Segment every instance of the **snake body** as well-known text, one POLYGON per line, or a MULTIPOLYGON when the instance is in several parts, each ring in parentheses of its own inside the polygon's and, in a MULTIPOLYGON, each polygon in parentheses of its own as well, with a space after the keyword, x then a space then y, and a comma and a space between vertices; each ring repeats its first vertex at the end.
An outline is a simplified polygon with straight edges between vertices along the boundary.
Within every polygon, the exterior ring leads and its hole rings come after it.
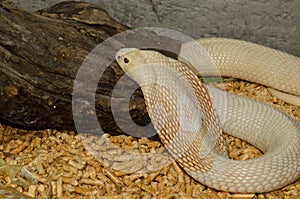
MULTIPOLYGON (((121 67, 142 89, 150 118, 161 140, 171 154, 183 169, 196 180, 214 189, 232 192, 247 193, 254 193, 267 192, 278 189, 291 183, 300 177, 300 125, 296 122, 281 112, 267 105, 242 97, 227 93, 218 89, 202 84, 188 63, 172 59, 154 51, 147 51, 129 48, 119 50, 116 55, 116 59, 121 67), (222 131, 246 141, 260 149, 265 154, 257 158, 243 161, 232 160, 227 157, 222 135, 222 131)), ((226 39, 205 39, 198 41, 210 55, 214 63, 220 70, 222 75, 235 77, 257 82, 271 87, 279 92, 296 98, 296 103, 300 90, 300 83, 297 77, 300 67, 299 58, 255 44, 246 42, 226 39), (288 75, 289 82, 280 82, 286 77, 282 73, 288 75), (267 53, 266 58, 256 58, 267 53), (260 77, 255 76, 257 70, 260 77), (280 65, 276 63, 283 59, 280 65), (288 63, 288 67, 281 65, 288 63)), ((181 54, 190 53, 189 48, 183 45, 181 54)))
MULTIPOLYGON (((300 69, 300 58, 281 51, 253 43, 234 39, 214 38, 208 38, 206 39, 200 39, 197 41, 209 56, 212 63, 219 70, 212 70, 212 71, 201 68, 199 70, 203 76, 218 75, 237 78, 261 84, 267 86, 272 94, 278 98, 295 105, 300 106, 300 83, 299 79, 300 69), (221 73, 216 75, 216 71, 221 73)), ((193 49, 194 42, 182 44, 181 53, 178 55, 183 55, 186 57, 193 55, 193 49), (192 43, 192 49, 190 47, 192 43)), ((191 59, 197 61, 200 59, 191 58, 191 59)), ((197 66, 197 63, 193 63, 194 66, 197 66)))

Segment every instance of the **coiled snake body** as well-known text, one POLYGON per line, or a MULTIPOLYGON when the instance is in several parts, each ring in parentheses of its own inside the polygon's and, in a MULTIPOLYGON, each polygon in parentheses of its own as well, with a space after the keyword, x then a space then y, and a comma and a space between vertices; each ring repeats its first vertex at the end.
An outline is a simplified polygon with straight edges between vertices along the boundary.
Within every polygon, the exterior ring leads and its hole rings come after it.
MULTIPOLYGON (((150 118, 161 140, 171 154, 187 173, 200 182, 215 189, 232 192, 249 193, 267 192, 278 189, 291 183, 300 177, 300 125, 296 122, 281 112, 267 105, 242 97, 227 93, 218 89, 202 84, 188 63, 172 59, 154 51, 148 51, 129 48, 117 51, 116 59, 121 67, 142 89, 150 118), (232 160, 227 157, 222 135, 222 131, 246 141, 260 149, 265 154, 257 158, 243 161, 232 160)), ((275 94, 291 103, 299 104, 300 84, 298 76, 300 72, 300 59, 282 52, 255 44, 242 41, 227 39, 204 39, 198 41, 209 54, 213 62, 218 68, 222 75, 235 77, 263 84, 274 89, 275 94)), ((184 43, 181 54, 188 53, 184 43)))

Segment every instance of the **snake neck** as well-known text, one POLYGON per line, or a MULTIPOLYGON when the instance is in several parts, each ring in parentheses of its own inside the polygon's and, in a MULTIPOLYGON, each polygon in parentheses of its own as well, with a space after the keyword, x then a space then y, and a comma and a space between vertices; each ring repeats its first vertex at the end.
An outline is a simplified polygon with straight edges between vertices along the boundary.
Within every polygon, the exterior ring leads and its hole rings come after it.
POLYGON ((226 154, 222 133, 218 120, 217 115, 214 110, 206 87, 200 81, 187 67, 178 65, 176 69, 179 75, 175 78, 167 79, 162 76, 157 76, 158 83, 145 85, 141 87, 144 95, 147 109, 152 122, 162 142, 166 148, 182 167, 187 168, 191 171, 200 171, 204 172, 209 171, 213 164, 216 153, 226 154), (184 81, 179 81, 180 78, 184 78, 184 81))

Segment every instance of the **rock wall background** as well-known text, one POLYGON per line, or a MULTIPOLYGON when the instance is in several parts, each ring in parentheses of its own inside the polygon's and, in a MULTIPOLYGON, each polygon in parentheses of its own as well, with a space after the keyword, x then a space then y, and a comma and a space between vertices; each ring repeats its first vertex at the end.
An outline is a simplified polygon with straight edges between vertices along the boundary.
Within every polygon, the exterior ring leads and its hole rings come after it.
MULTIPOLYGON (((113 17, 124 24, 134 28, 149 26, 155 26, 173 29, 188 35, 194 38, 209 37, 222 37, 233 38, 251 41, 288 52, 295 55, 300 56, 300 0, 224 0, 218 1, 196 0, 185 0, 185 1, 171 0, 84 0, 87 2, 94 3, 104 7, 107 12, 113 17)), ((23 7, 30 10, 37 10, 63 1, 61 0, 14 0, 14 2, 23 7)))

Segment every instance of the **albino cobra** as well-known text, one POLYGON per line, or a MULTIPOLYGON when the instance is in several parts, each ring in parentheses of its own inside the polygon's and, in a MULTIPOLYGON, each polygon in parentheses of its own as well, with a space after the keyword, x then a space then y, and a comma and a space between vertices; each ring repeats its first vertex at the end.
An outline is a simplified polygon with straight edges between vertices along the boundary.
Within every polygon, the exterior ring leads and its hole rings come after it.
MULTIPOLYGON (((300 125, 295 121, 280 111, 262 103, 228 93, 201 83, 197 76, 192 69, 189 63, 172 59, 154 51, 139 50, 132 48, 119 49, 116 55, 116 60, 121 67, 141 88, 144 95, 148 112, 152 122, 161 140, 167 149, 185 171, 196 180, 214 189, 232 192, 245 193, 259 193, 272 191, 292 183, 300 177, 300 125), (260 157, 242 161, 229 159, 226 152, 222 135, 223 132, 242 139, 259 148, 265 154, 260 157)), ((300 74, 300 58, 272 49, 248 42, 228 39, 204 39, 198 41, 210 55, 213 62, 220 70, 222 75, 235 77, 263 84, 278 90, 276 94, 285 95, 290 102, 299 103, 300 85, 298 74, 300 74)), ((183 44, 181 54, 184 53, 187 44, 183 44)))

